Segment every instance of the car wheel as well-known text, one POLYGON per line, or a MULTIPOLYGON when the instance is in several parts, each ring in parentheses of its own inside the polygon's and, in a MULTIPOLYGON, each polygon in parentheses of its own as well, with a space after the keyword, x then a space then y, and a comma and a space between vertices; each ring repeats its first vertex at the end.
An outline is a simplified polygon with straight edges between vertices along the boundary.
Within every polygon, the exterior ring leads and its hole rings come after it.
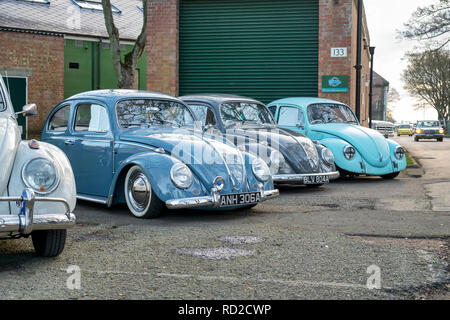
POLYGON ((416 137, 415 136, 414 141, 418 142, 420 140, 416 137))
POLYGON ((154 193, 148 178, 141 168, 137 165, 130 168, 126 176, 124 188, 126 203, 131 213, 138 218, 148 219, 157 217, 161 215, 164 208, 164 204, 154 193))
POLYGON ((443 138, 438 138, 437 141, 439 142, 443 142, 443 138))
POLYGON ((59 255, 64 249, 65 245, 67 230, 63 229, 64 230, 45 230, 33 231, 31 235, 33 245, 37 255, 44 257, 55 257, 59 255))
POLYGON ((395 172, 390 174, 380 176, 382 177, 382 178, 387 180, 394 179, 399 175, 399 172, 395 172))

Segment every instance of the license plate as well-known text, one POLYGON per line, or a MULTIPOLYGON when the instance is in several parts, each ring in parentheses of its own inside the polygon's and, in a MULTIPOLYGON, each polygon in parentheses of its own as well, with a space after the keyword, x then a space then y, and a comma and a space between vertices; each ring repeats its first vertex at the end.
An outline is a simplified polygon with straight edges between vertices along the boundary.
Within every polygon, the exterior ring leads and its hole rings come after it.
POLYGON ((308 176, 303 178, 303 182, 305 185, 318 184, 322 184, 329 183, 329 177, 327 176, 308 176))
POLYGON ((260 192, 254 192, 252 193, 230 194, 220 195, 220 206, 223 207, 241 205, 252 204, 260 202, 261 198, 261 196, 260 192))

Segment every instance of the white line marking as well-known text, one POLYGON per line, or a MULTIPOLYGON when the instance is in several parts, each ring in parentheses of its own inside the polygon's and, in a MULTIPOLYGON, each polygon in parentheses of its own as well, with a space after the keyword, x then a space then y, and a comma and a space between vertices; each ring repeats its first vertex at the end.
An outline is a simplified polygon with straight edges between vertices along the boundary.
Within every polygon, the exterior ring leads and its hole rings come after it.
MULTIPOLYGON (((211 281, 234 282, 240 283, 247 282, 269 283, 296 286, 316 286, 321 287, 342 288, 363 289, 367 289, 367 286, 362 284, 343 283, 335 282, 313 281, 295 279, 297 280, 272 279, 241 277, 217 276, 206 276, 187 274, 160 273, 138 272, 117 271, 109 270, 99 271, 101 270, 89 270, 81 269, 82 273, 108 274, 119 275, 146 276, 163 277, 179 279, 194 279, 202 281, 211 281)), ((390 287, 384 287, 381 289, 393 289, 390 287)), ((61 269, 63 271, 67 270, 61 269)))

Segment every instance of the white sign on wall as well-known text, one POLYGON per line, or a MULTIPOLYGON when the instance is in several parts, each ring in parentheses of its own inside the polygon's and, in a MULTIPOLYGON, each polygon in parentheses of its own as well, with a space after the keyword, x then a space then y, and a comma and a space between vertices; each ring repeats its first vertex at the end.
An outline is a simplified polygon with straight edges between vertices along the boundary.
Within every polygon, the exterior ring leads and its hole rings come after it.
POLYGON ((347 57, 347 48, 345 47, 341 47, 343 48, 331 48, 331 57, 347 57))

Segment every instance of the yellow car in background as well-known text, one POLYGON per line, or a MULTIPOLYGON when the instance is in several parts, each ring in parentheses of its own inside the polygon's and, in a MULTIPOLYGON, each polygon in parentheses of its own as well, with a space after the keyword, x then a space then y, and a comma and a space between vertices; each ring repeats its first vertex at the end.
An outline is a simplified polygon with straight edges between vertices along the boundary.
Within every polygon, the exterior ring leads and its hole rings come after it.
POLYGON ((397 136, 406 135, 412 136, 414 133, 414 131, 410 125, 400 125, 397 130, 397 136))

